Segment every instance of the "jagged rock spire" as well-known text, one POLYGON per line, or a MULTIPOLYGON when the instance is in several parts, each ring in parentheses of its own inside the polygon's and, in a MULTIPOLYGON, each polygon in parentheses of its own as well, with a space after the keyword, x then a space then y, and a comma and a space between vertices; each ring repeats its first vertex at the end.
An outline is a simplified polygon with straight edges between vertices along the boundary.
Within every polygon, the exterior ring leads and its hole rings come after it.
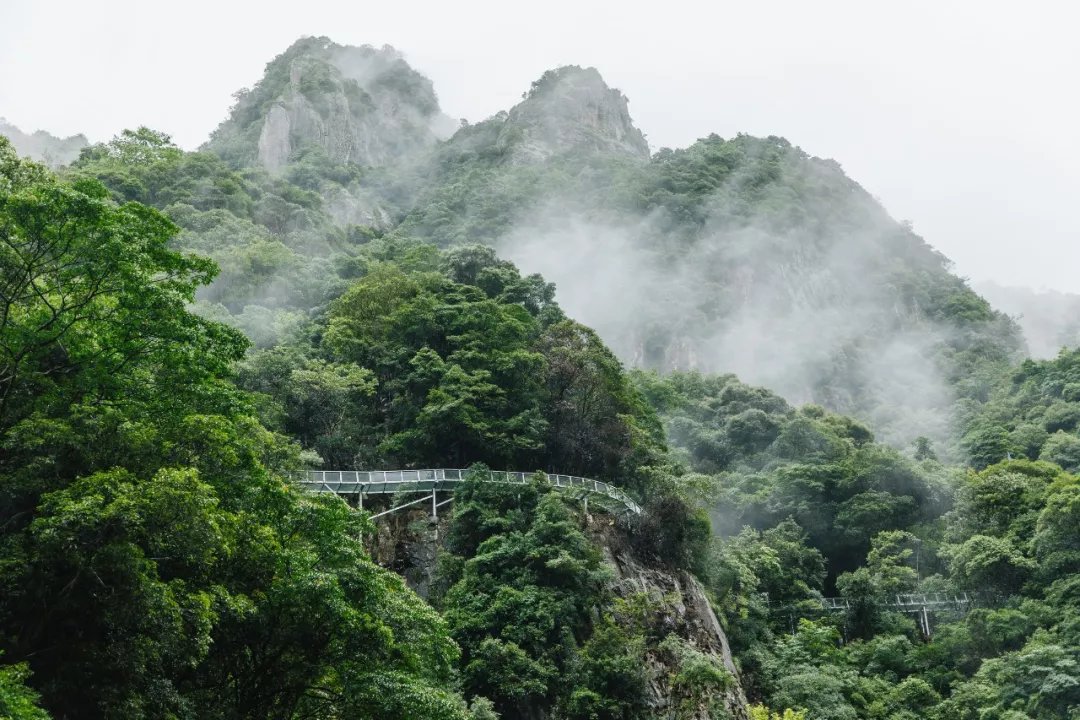
POLYGON ((565 66, 547 72, 533 84, 525 99, 506 114, 504 129, 499 133, 498 144, 519 161, 540 160, 562 153, 588 151, 615 153, 648 159, 649 148, 643 134, 633 125, 628 109, 628 100, 622 93, 609 87, 595 68, 565 66))

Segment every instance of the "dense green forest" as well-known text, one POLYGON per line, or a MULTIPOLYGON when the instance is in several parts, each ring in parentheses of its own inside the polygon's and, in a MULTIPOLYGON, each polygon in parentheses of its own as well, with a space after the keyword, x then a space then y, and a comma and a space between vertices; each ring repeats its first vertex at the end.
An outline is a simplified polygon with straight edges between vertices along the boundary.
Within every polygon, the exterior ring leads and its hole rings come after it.
POLYGON ((971 290, 910 227, 896 222, 833 162, 813 157, 781 138, 707 137, 687 149, 650 152, 622 97, 595 70, 569 67, 545 73, 510 111, 458 128, 441 113, 432 84, 391 49, 351 48, 308 37, 274 60, 202 149, 188 153, 151 128, 128 129, 55 171, 24 158, 0 137, 0 718, 229 718, 677 720, 1052 720, 1080 715, 1080 478, 1080 350, 1027 360, 1018 326, 971 290), (304 493, 289 477, 299 469, 466 467, 538 471, 527 486, 492 486, 478 472, 457 489, 424 598, 372 555, 387 533, 415 534, 425 519, 393 527, 333 496, 304 493), (552 487, 543 472, 581 475, 620 486, 645 508, 640 517, 616 518, 552 487), (686 599, 700 587, 735 660, 705 643, 686 599), (970 598, 924 620, 889 603, 908 592, 970 598))

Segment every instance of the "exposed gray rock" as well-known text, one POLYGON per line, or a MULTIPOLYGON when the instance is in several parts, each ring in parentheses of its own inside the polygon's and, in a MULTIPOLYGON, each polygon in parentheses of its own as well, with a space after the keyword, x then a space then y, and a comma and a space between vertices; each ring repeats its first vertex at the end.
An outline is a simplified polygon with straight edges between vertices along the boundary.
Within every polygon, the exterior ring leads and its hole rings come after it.
POLYGON ((390 214, 376 195, 361 188, 349 188, 331 186, 323 189, 324 209, 337 226, 344 227, 351 225, 368 226, 385 230, 391 226, 390 214))
POLYGON ((270 173, 278 173, 286 166, 291 152, 291 142, 290 138, 291 124, 290 113, 283 104, 275 104, 270 110, 263 125, 258 144, 258 153, 260 162, 270 173))
POLYGON ((655 718, 687 720, 716 720, 720 717, 742 720, 748 719, 747 703, 726 635, 700 583, 689 573, 655 566, 642 562, 632 551, 624 534, 609 524, 594 524, 594 537, 602 545, 605 556, 616 572, 614 590, 620 597, 629 598, 635 595, 645 595, 658 610, 654 622, 696 650, 720 660, 734 681, 722 698, 713 698, 724 708, 721 716, 711 708, 717 703, 707 702, 691 708, 680 702, 678 691, 671 684, 675 669, 668 654, 655 648, 648 650, 649 683, 647 690, 648 700, 655 718))
MULTIPOLYGON (((645 595, 654 609, 650 621, 662 634, 675 637, 693 649, 719 661, 734 680, 722 697, 707 698, 697 706, 689 707, 672 683, 678 669, 671 654, 659 647, 650 647, 647 652, 648 681, 645 690, 652 717, 659 720, 748 720, 747 702, 725 632, 700 583, 687 573, 646 562, 635 555, 625 530, 604 514, 589 518, 590 537, 602 548, 605 559, 613 571, 612 592, 624 599, 645 595)), ((426 600, 431 594, 440 552, 453 511, 442 514, 437 523, 431 521, 427 511, 418 509, 390 515, 380 522, 378 532, 367 544, 376 562, 402 575, 410 587, 426 600)), ((544 715, 537 715, 534 720, 544 720, 544 715)))
POLYGON ((392 514, 378 524, 378 533, 367 541, 368 549, 376 562, 402 576, 410 588, 425 600, 430 598, 439 555, 449 525, 450 513, 443 514, 437 523, 431 521, 427 510, 411 510, 392 514))
POLYGON ((510 110, 497 141, 499 147, 509 151, 516 162, 541 161, 553 155, 570 152, 602 152, 620 154, 648 160, 649 147, 642 133, 633 125, 629 112, 627 98, 618 91, 608 87, 596 69, 567 66, 546 73, 536 82, 525 100, 510 110))
POLYGON ((441 113, 430 81, 409 67, 398 51, 387 46, 382 48, 339 46, 323 38, 301 40, 269 65, 263 81, 251 93, 243 94, 230 119, 216 132, 210 148, 246 134, 253 122, 258 129, 257 163, 272 173, 280 173, 298 150, 314 146, 321 148, 332 163, 381 166, 402 162, 446 136, 455 122, 441 113))

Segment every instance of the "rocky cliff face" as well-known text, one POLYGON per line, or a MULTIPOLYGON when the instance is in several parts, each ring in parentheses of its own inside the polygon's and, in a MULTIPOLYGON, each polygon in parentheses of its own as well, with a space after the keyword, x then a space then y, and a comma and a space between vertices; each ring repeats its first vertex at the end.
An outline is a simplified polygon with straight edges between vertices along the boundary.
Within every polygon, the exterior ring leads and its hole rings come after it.
POLYGON ((426 600, 430 599, 440 550, 449 525, 451 513, 443 513, 437 522, 432 521, 427 510, 412 510, 391 514, 378 524, 378 533, 368 540, 368 550, 378 564, 401 575, 412 590, 426 600))
MULTIPOLYGON (((610 516, 589 517, 590 536, 602 549, 613 574, 611 589, 615 596, 629 601, 635 598, 646 598, 651 609, 650 622, 668 641, 648 647, 646 697, 653 718, 657 720, 748 720, 747 703, 726 635, 700 583, 689 574, 643 561, 635 555, 625 530, 612 523, 610 516), (675 679, 679 669, 679 659, 672 651, 672 641, 723 666, 733 679, 729 687, 717 696, 689 698, 680 693, 675 679)), ((437 523, 431 521, 426 511, 396 513, 380 523, 377 535, 370 540, 369 549, 378 563, 402 575, 410 587, 425 599, 431 595, 441 544, 449 524, 449 514, 442 515, 437 523)))
POLYGON ((402 162, 449 134, 454 122, 441 113, 431 82, 411 68, 397 51, 387 45, 382 48, 342 46, 323 38, 303 38, 269 64, 261 82, 252 91, 241 91, 229 119, 215 132, 208 147, 238 164, 258 164, 272 173, 280 173, 301 150, 317 147, 331 163, 382 166, 402 162))
POLYGON ((643 134, 633 125, 628 109, 628 99, 618 91, 608 87, 596 69, 567 66, 546 73, 534 83, 526 98, 507 113, 496 143, 499 148, 508 151, 516 162, 541 161, 555 155, 572 152, 605 152, 647 159, 650 153, 643 134))
POLYGON ((691 574, 645 563, 632 552, 626 535, 605 520, 592 525, 594 540, 600 544, 608 561, 617 574, 612 588, 616 595, 624 599, 640 596, 647 597, 657 614, 655 620, 672 636, 684 642, 692 649, 721 662, 733 679, 732 684, 721 697, 690 699, 682 697, 673 679, 677 673, 677 659, 664 647, 649 647, 647 659, 649 680, 647 694, 654 718, 683 720, 748 719, 747 701, 739 681, 739 672, 734 662, 727 637, 700 583, 691 574))

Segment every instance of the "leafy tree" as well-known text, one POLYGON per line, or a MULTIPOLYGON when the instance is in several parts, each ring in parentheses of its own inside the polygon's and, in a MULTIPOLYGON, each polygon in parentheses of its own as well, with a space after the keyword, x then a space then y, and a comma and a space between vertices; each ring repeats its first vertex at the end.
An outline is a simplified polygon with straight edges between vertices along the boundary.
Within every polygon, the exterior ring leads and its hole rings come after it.
POLYGON ((376 404, 387 409, 380 453, 409 462, 459 466, 482 460, 500 466, 533 456, 542 446, 545 425, 540 405, 538 378, 544 367, 543 358, 528 347, 537 332, 535 320, 520 305, 499 303, 486 297, 477 287, 456 284, 437 275, 408 276, 390 267, 365 276, 335 303, 325 337, 335 360, 354 362, 373 371, 376 382, 376 404))
POLYGON ((953 696, 943 703, 942 712, 943 717, 982 717, 1005 718, 1024 716, 1039 720, 1068 717, 1080 707, 1080 681, 1077 651, 1055 643, 1049 635, 1040 634, 1020 651, 986 661, 972 679, 959 686, 953 696))
POLYGON ((12 720, 49 720, 49 715, 38 706, 38 695, 24 684, 30 672, 25 665, 0 666, 0 716, 12 720))
POLYGON ((781 607, 807 599, 821 592, 825 576, 825 563, 821 553, 806 544, 807 534, 790 518, 775 527, 760 532, 749 528, 727 542, 725 552, 739 559, 751 571, 756 582, 756 591, 766 594, 771 604, 781 607))
POLYGON ((976 535, 964 542, 950 554, 950 568, 953 575, 967 590, 978 591, 987 589, 996 590, 1008 594, 1018 591, 1034 568, 1035 564, 1008 540, 981 535, 976 535))
POLYGON ((538 475, 529 486, 499 486, 477 481, 474 474, 459 490, 447 548, 463 558, 463 563, 443 563, 453 573, 442 601, 446 619, 462 648, 463 676, 465 692, 490 698, 501 716, 516 717, 537 708, 554 708, 558 715, 573 718, 630 718, 642 707, 642 657, 645 641, 606 617, 596 624, 591 615, 603 600, 607 574, 596 547, 578 527, 578 517, 567 508, 566 501, 538 475))
POLYGON ((647 681, 644 665, 645 659, 644 637, 632 635, 609 618, 605 618, 582 647, 573 672, 578 681, 565 703, 565 716, 574 720, 621 720, 636 715, 645 703, 645 689, 647 681))
POLYGON ((548 327, 540 338, 538 348, 547 360, 545 413, 548 427, 545 456, 552 470, 588 476, 629 478, 635 467, 646 464, 659 455, 663 442, 659 424, 638 393, 629 383, 619 362, 593 331, 567 319, 548 327))
MULTIPOLYGON (((85 178, 66 183, 16 158, 0 141, 0 232, 5 308, 1 317, 4 358, 0 469, 0 647, 5 653, 0 698, 24 717, 41 717, 19 684, 28 680, 44 708, 57 717, 235 718, 362 717, 412 717, 467 718, 467 709, 452 691, 458 652, 441 619, 392 574, 373 565, 357 538, 369 525, 338 499, 303 496, 272 473, 298 466, 298 447, 264 429, 254 417, 254 400, 231 385, 230 370, 247 345, 238 332, 188 312, 197 287, 214 276, 214 264, 167 248, 176 228, 165 216, 143 205, 113 203, 101 185, 85 178), (369 696, 372 688, 395 691, 369 696)), ((364 384, 314 365, 296 380, 301 387, 323 391, 364 384)), ((139 152, 156 153, 153 138, 134 138, 139 152)))
POLYGON ((1039 564, 1038 573, 1046 583, 1080 572, 1080 486, 1072 482, 1056 489, 1048 494, 1044 508, 1040 512, 1033 541, 1036 558, 1039 564))
POLYGON ((673 634, 669 635, 659 647, 674 658, 676 668, 671 680, 673 688, 678 698, 678 717, 691 717, 702 714, 715 715, 724 712, 720 698, 723 692, 730 687, 732 678, 719 660, 701 652, 673 634))
POLYGON ((1080 471, 1080 437, 1059 430, 1048 437, 1042 446, 1038 459, 1054 463, 1071 472, 1080 471))
MULTIPOLYGON (((166 247, 176 227, 158 213, 134 203, 118 207, 109 202, 103 186, 87 180, 67 186, 11 158, 4 159, 0 217, 3 282, 0 310, 4 333, 0 338, 0 428, 7 430, 47 403, 71 403, 117 390, 119 378, 130 377, 131 363, 168 363, 176 381, 218 372, 241 352, 245 344, 237 334, 181 311, 198 286, 209 282, 216 270, 208 260, 181 256, 166 247), (204 359, 215 364, 197 369, 178 347, 200 341, 212 344, 204 359)), ((0 144, 0 153, 10 153, 8 146, 0 144)))
POLYGON ((1009 438, 1007 430, 1000 426, 981 426, 969 431, 963 440, 963 446, 975 468, 983 468, 1006 459, 1009 452, 1009 438))
POLYGON ((786 708, 782 711, 775 711, 762 704, 757 704, 749 706, 749 716, 751 720, 805 720, 806 716, 804 711, 797 711, 790 708, 786 708))

